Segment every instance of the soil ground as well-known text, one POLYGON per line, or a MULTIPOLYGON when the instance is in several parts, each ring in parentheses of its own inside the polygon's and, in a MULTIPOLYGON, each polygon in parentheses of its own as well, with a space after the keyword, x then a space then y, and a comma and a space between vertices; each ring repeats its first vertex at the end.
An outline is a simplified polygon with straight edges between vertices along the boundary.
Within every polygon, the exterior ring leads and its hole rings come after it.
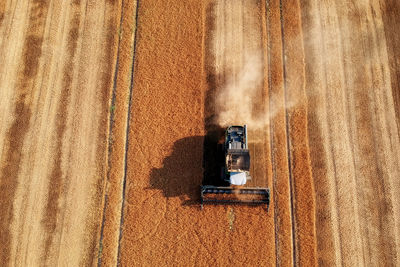
POLYGON ((280 1, 236 0, 179 1, 134 0, 104 1, 8 1, 0 3, 0 207, 0 263, 7 266, 66 265, 176 265, 180 266, 239 265, 263 266, 280 265, 337 265, 396 266, 400 264, 400 134, 400 61, 400 6, 396 0, 333 1, 305 0, 280 1), (199 205, 199 187, 205 174, 213 173, 213 151, 223 130, 216 122, 219 114, 217 99, 229 84, 240 84, 243 67, 252 55, 262 61, 251 70, 261 74, 250 95, 252 115, 268 114, 259 128, 249 123, 253 183, 271 188, 271 206, 268 214, 262 206, 207 206, 201 211, 199 205))

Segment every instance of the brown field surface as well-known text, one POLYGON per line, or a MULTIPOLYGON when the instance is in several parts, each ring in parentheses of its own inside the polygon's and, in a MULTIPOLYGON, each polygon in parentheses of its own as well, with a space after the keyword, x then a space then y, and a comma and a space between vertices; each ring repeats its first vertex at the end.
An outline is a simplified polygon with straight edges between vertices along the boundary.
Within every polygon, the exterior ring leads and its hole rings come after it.
POLYGON ((23 1, 5 0, 0 3, 0 228, 0 266, 151 266, 316 266, 399 266, 400 260, 400 5, 396 0, 353 0, 349 1, 317 0, 187 0, 50 1, 37 0, 23 1), (248 124, 252 179, 249 185, 271 188, 271 204, 268 214, 263 206, 224 205, 207 205, 201 211, 199 200, 203 175, 215 175, 215 146, 228 124, 248 124))

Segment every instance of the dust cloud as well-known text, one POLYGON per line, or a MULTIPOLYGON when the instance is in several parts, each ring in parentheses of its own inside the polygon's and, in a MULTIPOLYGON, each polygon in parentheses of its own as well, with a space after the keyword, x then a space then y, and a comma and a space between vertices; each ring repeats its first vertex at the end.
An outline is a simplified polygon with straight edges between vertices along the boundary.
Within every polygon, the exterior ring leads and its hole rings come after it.
POLYGON ((212 16, 211 41, 211 55, 214 60, 214 72, 216 76, 215 115, 214 123, 222 128, 232 125, 242 125, 247 124, 250 130, 259 130, 267 128, 271 119, 284 109, 293 107, 295 103, 284 103, 275 96, 268 93, 267 85, 264 81, 268 72, 265 58, 267 53, 263 52, 261 14, 250 16, 254 11, 259 9, 258 1, 250 0, 235 1, 223 0, 216 0, 211 11, 212 16))
POLYGON ((263 82, 262 63, 262 58, 256 53, 252 54, 246 58, 242 68, 237 74, 233 73, 227 73, 226 84, 221 87, 216 97, 217 124, 223 127, 234 124, 239 125, 248 124, 251 128, 263 126, 266 122, 266 118, 265 114, 254 114, 253 109, 253 102, 256 98, 257 92, 263 82))
MULTIPOLYGON (((233 72, 225 73, 226 81, 219 89, 216 95, 216 123, 224 128, 230 125, 242 125, 247 124, 249 129, 256 130, 262 129, 269 126, 270 120, 285 108, 291 108, 295 106, 295 102, 291 101, 284 104, 280 101, 274 100, 278 97, 273 94, 263 96, 263 90, 267 90, 264 86, 264 75, 263 54, 260 50, 245 56, 243 60, 244 63, 237 73, 233 72)), ((234 57, 238 55, 230 55, 234 57)))

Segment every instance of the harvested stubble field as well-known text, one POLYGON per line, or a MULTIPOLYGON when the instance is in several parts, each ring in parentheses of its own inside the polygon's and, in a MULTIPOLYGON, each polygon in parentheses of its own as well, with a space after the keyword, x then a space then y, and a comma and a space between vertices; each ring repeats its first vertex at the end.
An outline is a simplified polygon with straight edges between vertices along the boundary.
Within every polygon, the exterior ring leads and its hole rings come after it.
POLYGON ((214 265, 285 266, 296 265, 395 266, 400 264, 400 116, 400 4, 394 0, 354 0, 350 1, 316 0, 265 1, 251 0, 160 1, 154 0, 84 1, 9 1, 0 2, 0 145, 0 263, 7 266, 66 265, 142 266, 152 265, 205 266, 214 265), (272 199, 269 213, 262 207, 234 206, 206 206, 202 212, 199 208, 199 185, 213 164, 213 146, 226 123, 248 123, 253 175, 261 185, 271 187, 272 199))

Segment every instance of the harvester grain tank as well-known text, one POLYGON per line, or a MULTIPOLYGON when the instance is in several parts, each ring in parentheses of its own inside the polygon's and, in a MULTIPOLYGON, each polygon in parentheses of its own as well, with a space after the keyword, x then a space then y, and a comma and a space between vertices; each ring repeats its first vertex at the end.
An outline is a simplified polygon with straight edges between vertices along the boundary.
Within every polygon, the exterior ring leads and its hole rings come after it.
MULTIPOLYGON (((250 172, 250 155, 248 147, 248 138, 246 125, 242 126, 230 126, 226 129, 224 146, 225 162, 224 166, 221 166, 221 174, 220 179, 224 181, 226 185, 222 186, 218 183, 212 184, 203 184, 201 187, 201 205, 202 209, 204 204, 212 203, 217 204, 227 204, 231 203, 242 204, 265 204, 268 211, 270 198, 270 190, 265 187, 250 187, 246 186, 247 182, 252 179, 250 172)), ((204 181, 209 181, 208 179, 204 179, 204 181)))

